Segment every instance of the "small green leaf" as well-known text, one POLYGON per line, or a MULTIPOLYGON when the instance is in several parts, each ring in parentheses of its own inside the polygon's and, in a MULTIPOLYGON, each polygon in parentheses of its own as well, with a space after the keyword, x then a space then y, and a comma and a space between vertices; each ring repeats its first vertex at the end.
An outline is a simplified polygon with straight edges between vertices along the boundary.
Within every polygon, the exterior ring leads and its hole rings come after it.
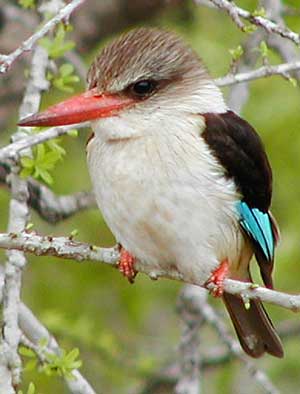
POLYGON ((234 61, 238 61, 242 55, 243 55, 244 51, 241 45, 238 45, 237 47, 233 49, 229 49, 229 52, 232 57, 232 58, 234 61))
POLYGON ((27 9, 31 9, 35 8, 36 4, 35 5, 35 0, 18 0, 18 4, 24 8, 27 9))
POLYGON ((59 69, 59 71, 62 77, 68 76, 72 74, 74 70, 74 66, 72 64, 66 63, 62 65, 59 69))
POLYGON ((19 349, 19 354, 23 356, 31 358, 35 358, 36 356, 33 350, 25 347, 23 346, 22 345, 19 349))
POLYGON ((56 31, 55 36, 53 40, 51 40, 47 37, 44 37, 39 41, 40 45, 44 47, 47 51, 50 57, 54 59, 62 56, 68 51, 74 48, 75 44, 73 41, 65 41, 66 30, 64 24, 60 23, 57 28, 56 31))
POLYGON ((25 366, 25 370, 28 371, 32 371, 36 369, 38 364, 38 363, 37 359, 32 359, 28 361, 25 366))
POLYGON ((70 137, 74 137, 74 138, 78 137, 78 130, 76 129, 72 129, 67 132, 67 133, 70 137))
POLYGON ((45 183, 50 184, 48 185, 52 185, 53 183, 53 179, 49 172, 45 171, 46 170, 41 170, 39 173, 39 175, 45 183))
POLYGON ((30 394, 34 394, 35 392, 35 387, 33 383, 31 382, 29 385, 27 393, 30 394))
POLYGON ((292 77, 289 77, 288 80, 292 85, 293 87, 297 87, 298 85, 297 79, 292 77))
POLYGON ((252 15, 255 17, 265 17, 266 15, 266 11, 264 7, 261 7, 257 9, 252 12, 252 15))
POLYGON ((269 49, 265 41, 261 41, 259 46, 259 50, 263 58, 264 57, 268 57, 269 51, 269 49))
POLYGON ((250 34, 256 31, 257 30, 257 26, 253 25, 254 24, 250 24, 246 26, 244 26, 243 30, 245 33, 249 33, 250 34))
POLYGON ((22 156, 24 157, 21 157, 20 161, 23 168, 32 168, 34 164, 34 160, 30 157, 26 156, 22 156))
POLYGON ((27 224, 25 228, 25 230, 29 231, 30 230, 34 227, 34 224, 30 222, 30 223, 27 224))
POLYGON ((74 70, 74 66, 70 64, 66 63, 59 68, 59 72, 56 76, 52 78, 52 82, 53 86, 62 91, 71 93, 75 90, 74 89, 72 85, 79 82, 80 80, 78 76, 77 75, 73 75, 74 70))
POLYGON ((78 235, 79 232, 78 229, 75 229, 71 231, 70 236, 72 238, 73 238, 78 235))
POLYGON ((19 174, 22 179, 26 179, 27 177, 31 176, 33 172, 33 168, 23 168, 20 172, 20 174, 19 174))

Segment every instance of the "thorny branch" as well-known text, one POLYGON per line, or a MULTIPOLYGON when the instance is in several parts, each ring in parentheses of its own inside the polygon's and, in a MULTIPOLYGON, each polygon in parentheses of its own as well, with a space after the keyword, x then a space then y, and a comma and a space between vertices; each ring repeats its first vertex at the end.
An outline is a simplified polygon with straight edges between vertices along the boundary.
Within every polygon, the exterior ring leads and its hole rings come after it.
MULTIPOLYGON (((116 268, 119 258, 118 247, 110 248, 101 248, 85 243, 74 241, 72 238, 43 236, 27 232, 20 233, 0 233, 0 248, 19 250, 39 256, 42 255, 48 255, 79 261, 88 260, 108 264, 116 268)), ((243 300, 252 299, 259 299, 264 302, 270 303, 296 312, 300 311, 300 295, 293 295, 257 286, 252 283, 242 282, 230 279, 226 279, 224 283, 224 290, 229 293, 239 295, 243 294, 243 300)), ((184 277, 182 273, 176 270, 172 271, 154 270, 148 265, 138 261, 136 265, 137 270, 147 275, 154 280, 161 278, 167 278, 184 282, 184 277)), ((199 282, 194 282, 195 285, 203 285, 199 282)))

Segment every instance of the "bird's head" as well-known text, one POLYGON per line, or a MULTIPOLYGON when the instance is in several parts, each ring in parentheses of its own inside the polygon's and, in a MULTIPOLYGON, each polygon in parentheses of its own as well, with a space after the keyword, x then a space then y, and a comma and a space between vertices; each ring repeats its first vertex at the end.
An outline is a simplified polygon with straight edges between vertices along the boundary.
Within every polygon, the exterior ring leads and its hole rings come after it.
POLYGON ((153 28, 139 28, 122 35, 104 48, 92 64, 88 73, 88 90, 84 93, 57 104, 40 113, 27 117, 18 124, 22 126, 53 126, 71 124, 87 121, 92 121, 92 128, 106 139, 118 139, 127 138, 162 128, 165 123, 166 128, 170 127, 170 122, 179 123, 190 115, 208 112, 224 112, 226 108, 220 91, 213 82, 197 54, 172 32, 153 28))

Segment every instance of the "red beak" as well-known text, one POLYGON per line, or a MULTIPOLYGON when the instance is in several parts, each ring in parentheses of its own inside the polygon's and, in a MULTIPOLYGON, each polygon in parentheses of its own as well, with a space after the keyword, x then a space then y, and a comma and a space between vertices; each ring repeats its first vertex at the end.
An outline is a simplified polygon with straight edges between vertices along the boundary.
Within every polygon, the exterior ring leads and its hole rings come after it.
POLYGON ((44 111, 27 117, 18 123, 19 126, 56 126, 73 124, 104 117, 108 117, 117 114, 119 110, 129 106, 135 102, 132 98, 115 94, 99 94, 95 88, 84 93, 66 100, 50 107, 44 111))

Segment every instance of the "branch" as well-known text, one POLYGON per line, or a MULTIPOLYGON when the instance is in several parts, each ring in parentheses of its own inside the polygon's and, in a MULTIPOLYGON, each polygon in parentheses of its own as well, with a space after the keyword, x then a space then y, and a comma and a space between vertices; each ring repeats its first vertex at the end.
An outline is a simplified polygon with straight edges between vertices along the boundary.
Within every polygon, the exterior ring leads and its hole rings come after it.
MULTIPOLYGON (((190 286, 186 285, 182 290, 179 296, 179 302, 178 307, 181 318, 183 320, 184 326, 182 332, 179 350, 179 360, 180 370, 178 374, 179 377, 175 389, 175 394, 201 394, 201 389, 200 366, 201 365, 199 344, 200 340, 199 335, 199 330, 204 321, 205 320, 201 318, 189 308, 189 302, 190 298, 189 294, 190 286)), ((203 296, 205 300, 207 296, 207 292, 203 291, 203 296)))
MULTIPOLYGON (((151 394, 155 392, 158 392, 160 387, 168 385, 173 386, 176 384, 180 369, 179 368, 179 364, 176 362, 168 365, 163 370, 148 376, 143 389, 142 388, 141 394, 151 394)), ((222 346, 215 346, 207 351, 205 354, 201 354, 201 364, 199 367, 203 370, 223 366, 236 358, 238 354, 234 354, 228 349, 226 349, 222 346)), ((286 320, 277 325, 276 329, 281 339, 289 339, 300 335, 300 325, 299 321, 286 320)), ((242 351, 240 348, 240 352, 242 355, 242 351)))
MULTIPOLYGON (((299 60, 299 54, 297 49, 292 42, 285 39, 277 35, 269 34, 267 36, 267 42, 269 46, 278 52, 282 59, 286 62, 291 62, 299 60)), ((261 0, 261 4, 266 11, 266 16, 275 22, 279 25, 285 27, 285 22, 282 16, 284 11, 284 7, 281 0, 261 0)), ((298 79, 300 76, 300 72, 296 73, 298 79)))
MULTIPOLYGON (((53 224, 68 218, 73 215, 82 210, 92 208, 96 206, 96 201, 92 192, 78 192, 68 195, 56 195, 51 189, 39 182, 31 178, 27 179, 28 195, 29 193, 28 205, 32 208, 39 214, 41 218, 48 222, 53 224)), ((11 171, 11 167, 9 165, 0 162, 0 183, 6 184, 10 187, 9 179, 9 175, 11 171)))
MULTIPOLYGON (((255 16, 250 12, 237 6, 233 1, 225 0, 210 0, 215 6, 223 10, 228 13, 234 22, 241 30, 245 31, 246 27, 240 18, 244 19, 257 26, 261 27, 268 32, 272 32, 292 41, 299 46, 300 42, 300 36, 286 27, 275 23, 267 18, 260 16, 255 16)), ((194 1, 198 4, 198 0, 194 1)))
MULTIPOLYGON (((18 348, 21 335, 18 324, 18 310, 20 302, 22 271, 27 262, 23 251, 8 251, 7 254, 8 259, 6 264, 4 285, 3 292, 3 313, 4 327, 1 338, 1 352, 5 356, 1 358, 0 367, 3 372, 7 367, 8 371, 5 378, 6 386, 10 386, 8 394, 14 393, 16 386, 20 383, 21 373, 21 359, 18 353, 18 348)), ((37 111, 39 107, 41 98, 41 92, 46 85, 43 83, 48 63, 48 53, 42 48, 37 46, 33 55, 30 76, 23 99, 19 112, 19 116, 24 117, 28 111, 37 111)), ((29 216, 29 211, 27 203, 28 197, 28 193, 27 182, 18 176, 19 168, 15 163, 11 170, 10 176, 11 188, 11 198, 9 210, 9 218, 8 231, 13 232, 23 231, 26 226, 29 216)), ((24 132, 19 128, 12 138, 16 142, 24 136, 24 132)))
POLYGON ((263 66, 255 70, 247 72, 236 74, 229 74, 226 76, 215 80, 216 84, 221 87, 235 84, 257 79, 268 77, 276 75, 281 75, 285 76, 288 72, 300 70, 300 61, 296 61, 294 62, 284 63, 277 65, 271 65, 263 66))
MULTIPOLYGON (((118 247, 108 248, 104 248, 98 247, 85 243, 75 241, 71 238, 63 237, 42 236, 34 233, 22 232, 20 233, 0 233, 0 248, 5 249, 12 249, 19 250, 39 256, 42 255, 49 255, 61 258, 75 260, 80 262, 87 260, 103 263, 116 267, 119 259, 118 247)), ((293 295, 257 286, 252 283, 238 281, 227 278, 224 282, 224 290, 230 294, 243 295, 243 299, 256 299, 286 308, 296 312, 300 311, 300 295, 293 295)), ((138 271, 147 275, 154 280, 161 278, 166 278, 185 282, 184 276, 180 271, 174 270, 165 271, 163 270, 152 269, 148 264, 138 261, 136 267, 138 271)), ((202 282, 195 280, 194 285, 202 286, 202 282)))
MULTIPOLYGON (((41 354, 39 346, 41 340, 46 340, 47 345, 43 352, 46 354, 60 354, 61 350, 56 340, 42 324, 33 314, 29 308, 21 302, 18 309, 18 320, 20 329, 22 332, 21 342, 26 346, 30 343, 39 357, 41 354)), ((73 378, 65 377, 66 383, 72 394, 95 394, 95 392, 90 385, 77 369, 72 371, 73 378)), ((0 265, 0 305, 2 301, 4 281, 4 274, 3 269, 0 265)), ((9 390, 4 392, 8 394, 9 390)), ((45 356, 45 360, 48 356, 45 356)))
MULTIPOLYGON (((228 347, 230 353, 235 356, 244 363, 249 373, 253 378, 264 390, 267 394, 279 394, 279 391, 274 386, 264 371, 257 368, 254 362, 241 351, 240 344, 228 334, 226 326, 214 309, 203 297, 203 289, 195 286, 190 286, 189 293, 190 298, 189 303, 191 310, 198 314, 198 316, 214 327, 223 343, 228 347)), ((225 286, 227 291, 228 291, 227 286, 225 286)), ((235 280, 230 282, 236 282, 235 280)))
POLYGON ((25 136, 21 139, 6 146, 0 149, 0 161, 7 160, 5 159, 14 158, 21 151, 25 149, 58 137, 67 134, 71 130, 75 128, 82 128, 87 126, 89 124, 86 122, 84 123, 77 124, 66 126, 54 127, 50 128, 45 131, 33 135, 25 136))
POLYGON ((64 20, 68 19, 73 12, 81 5, 87 0, 72 0, 69 4, 64 7, 51 19, 39 30, 26 40, 13 52, 8 55, 0 55, 0 74, 7 72, 15 61, 25 52, 32 50, 36 44, 38 40, 45 36, 49 31, 59 23, 64 20))
MULTIPOLYGON (((253 51, 253 48, 257 47, 262 40, 265 34, 264 31, 259 30, 250 35, 246 42, 243 46, 243 54, 237 65, 237 72, 232 74, 242 73, 251 71, 254 67, 259 56, 259 51, 253 51)), ((243 83, 237 83, 232 85, 227 98, 228 107, 233 110, 238 114, 241 113, 242 109, 246 103, 249 97, 249 84, 245 82, 243 83)))

